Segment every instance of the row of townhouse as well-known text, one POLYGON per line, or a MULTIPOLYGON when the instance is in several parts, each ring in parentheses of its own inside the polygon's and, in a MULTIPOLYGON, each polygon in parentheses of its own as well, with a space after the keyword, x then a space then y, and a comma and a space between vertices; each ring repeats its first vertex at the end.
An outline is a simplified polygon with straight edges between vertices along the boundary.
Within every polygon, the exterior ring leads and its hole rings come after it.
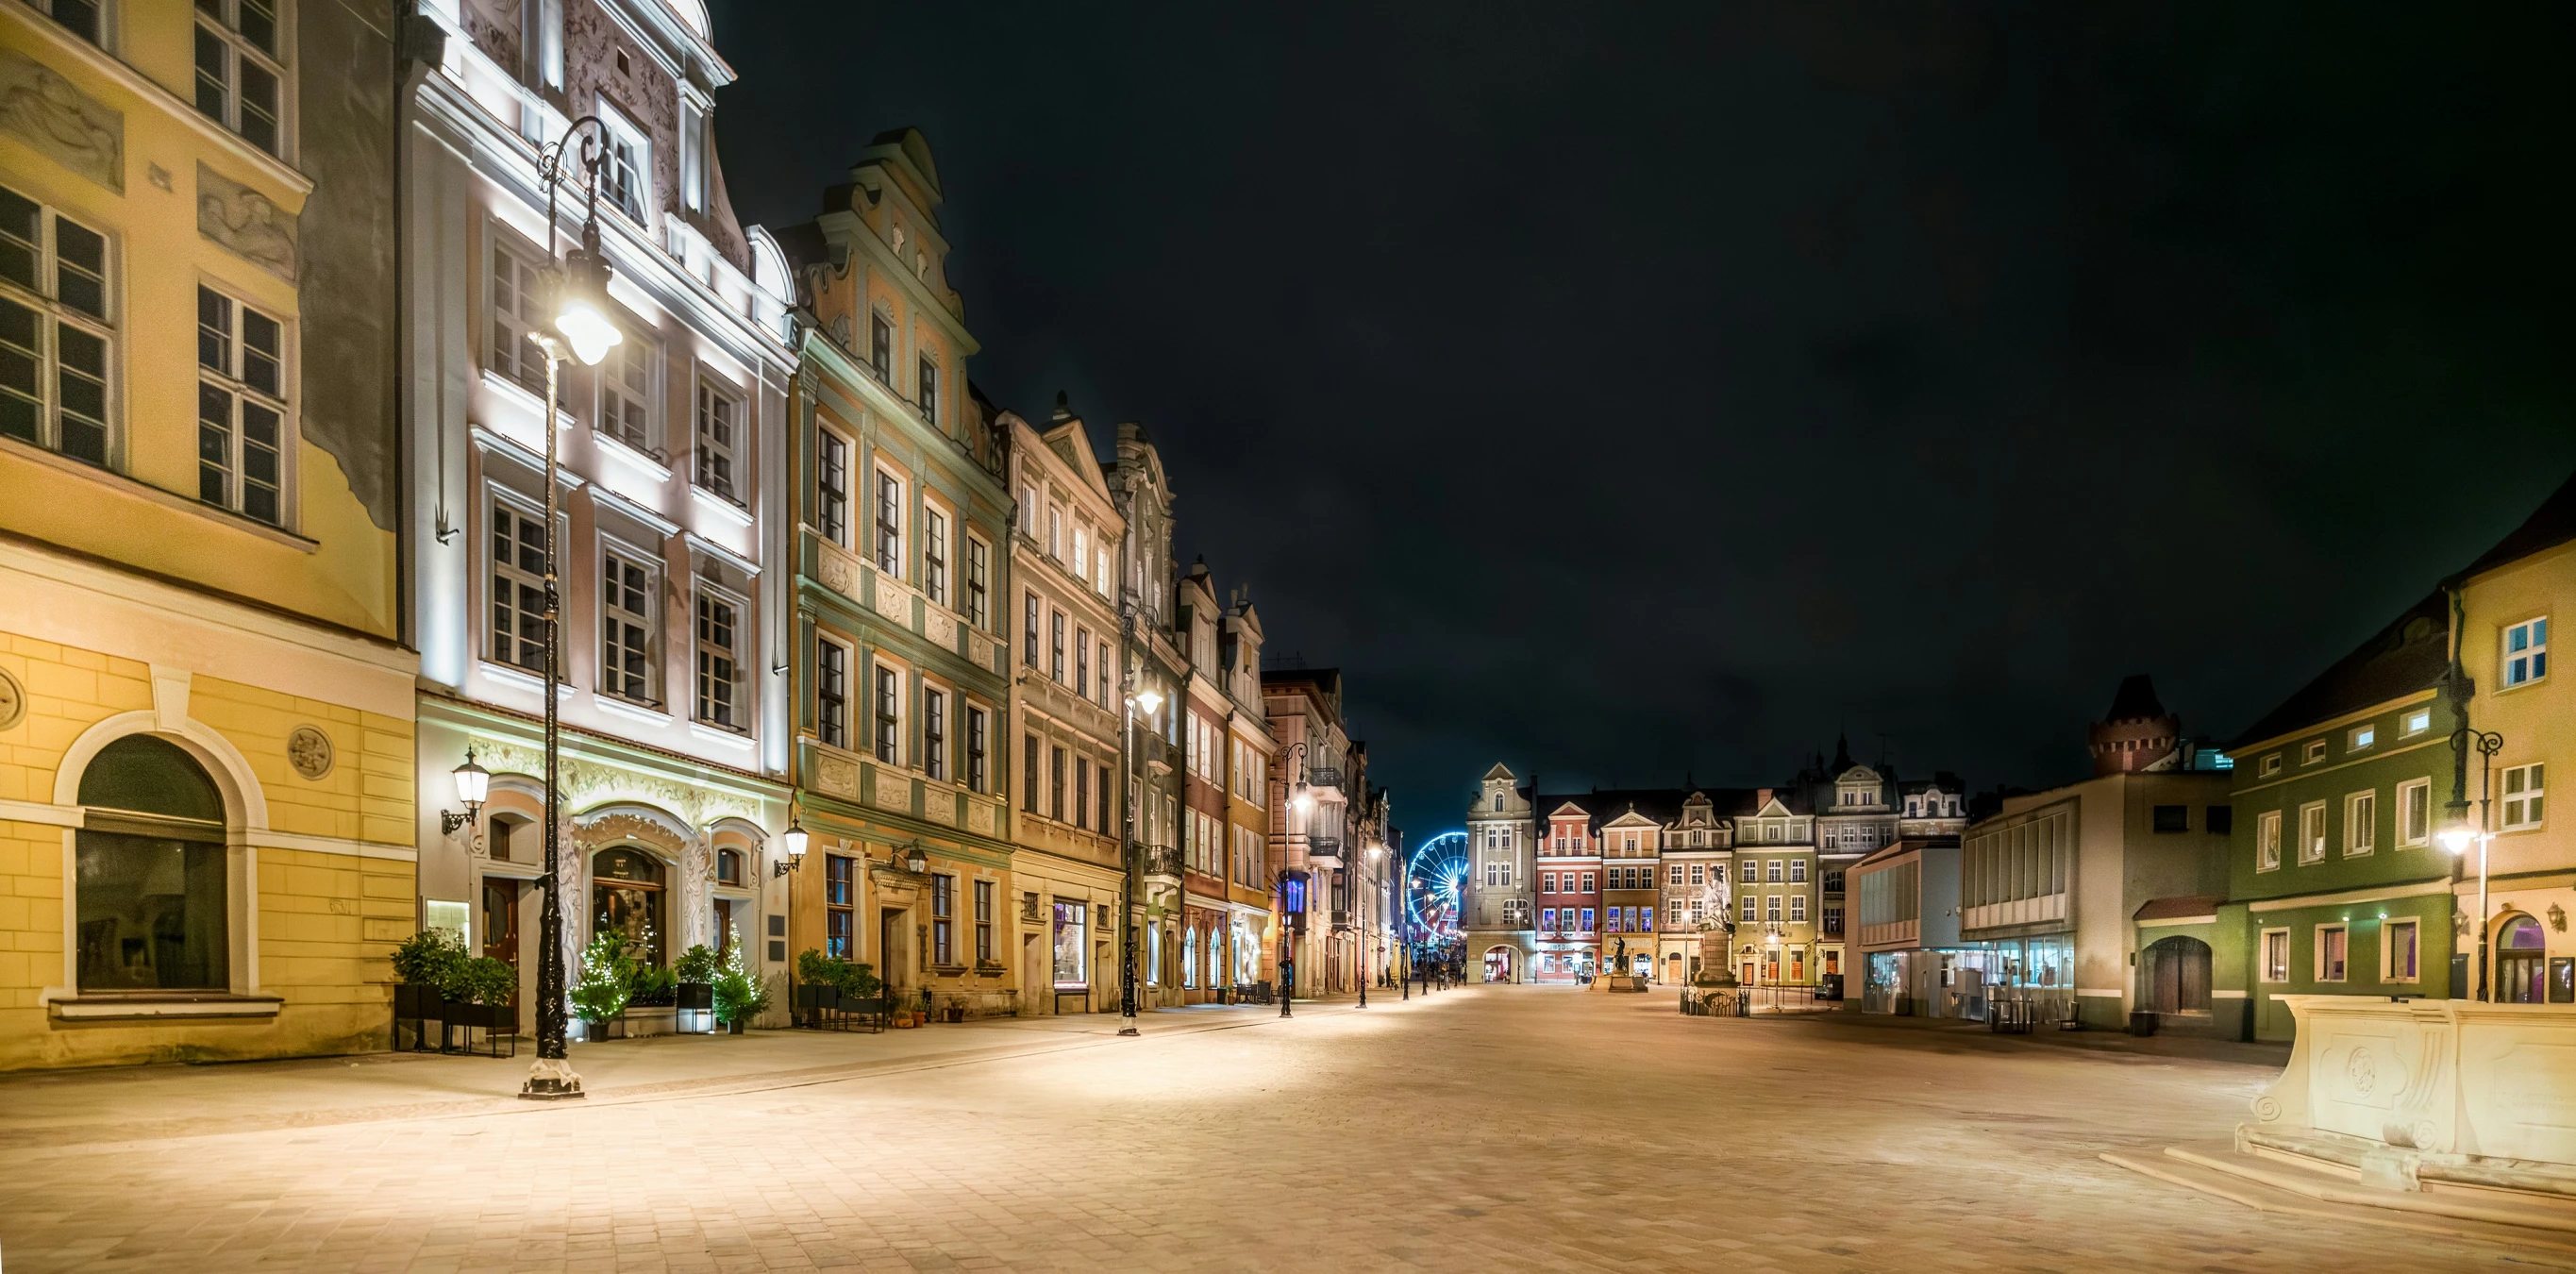
POLYGON ((1906 839, 1955 838, 1965 823, 1963 784, 1945 771, 1927 779, 1900 779, 1890 767, 1858 764, 1840 739, 1830 763, 1820 755, 1778 787, 1630 789, 1551 793, 1498 763, 1482 777, 1477 803, 1466 813, 1468 869, 1461 919, 1467 956, 1485 982, 1595 983, 1603 973, 1680 985, 1701 973, 1701 934, 1729 928, 1730 965, 1745 984, 1840 988, 1849 958, 1847 871, 1871 851, 1906 839))
POLYGON ((2297 1032, 2286 994, 2477 999, 2508 1003, 2576 1003, 2576 944, 2566 936, 2576 888, 2576 839, 2548 818, 2548 776, 2576 761, 2576 703, 2548 660, 2552 617, 2576 603, 2576 479, 2568 481, 2510 535, 2433 588, 2217 751, 2187 738, 2144 677, 2130 677, 2090 736, 2095 776, 2047 791, 2006 795, 1954 841, 1900 841, 1853 870, 1864 1011, 1985 1018, 1999 998, 2033 1001, 2034 1016, 2110 1027, 2152 1013, 2158 1029, 2239 1039, 2290 1040, 2297 1032))
POLYGON ((1262 621, 1245 594, 1172 564, 1173 490, 1145 430, 1122 424, 1111 456, 1063 401, 1042 425, 990 403, 966 374, 977 347, 947 277, 938 170, 917 130, 879 135, 806 223, 771 231, 736 220, 713 145, 714 93, 733 79, 698 0, 206 0, 193 6, 0 0, 0 64, 19 107, 0 115, 0 592, 0 817, 0 1067, 347 1052, 387 1046, 389 950, 430 926, 521 969, 520 1022, 532 1023, 548 832, 556 842, 567 961, 604 928, 647 963, 734 944, 774 980, 807 948, 875 965, 898 993, 982 1013, 1116 1011, 1131 948, 1143 1007, 1209 998, 1276 977, 1282 955, 1347 985, 1384 888, 1385 805, 1341 731, 1338 676, 1261 672, 1262 621), (608 267, 600 308, 617 338, 596 361, 547 358, 553 276, 576 242, 608 267), (560 824, 545 827, 544 728, 560 720, 560 824), (560 656, 550 675, 541 639, 550 588, 560 597, 560 656), (465 804, 457 776, 470 762, 490 776, 480 803, 465 804))

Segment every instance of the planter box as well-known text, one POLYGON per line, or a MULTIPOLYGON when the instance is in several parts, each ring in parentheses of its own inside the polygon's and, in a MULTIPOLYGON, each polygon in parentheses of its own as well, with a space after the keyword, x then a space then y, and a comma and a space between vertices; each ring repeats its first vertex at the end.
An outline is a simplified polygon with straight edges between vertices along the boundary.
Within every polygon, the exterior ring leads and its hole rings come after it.
POLYGON ((705 983, 683 982, 678 984, 675 1008, 682 1010, 713 1011, 713 984, 705 983))
POLYGON ((675 1008, 671 1006, 628 1008, 622 1015, 625 1037, 632 1038, 677 1033, 675 1008))

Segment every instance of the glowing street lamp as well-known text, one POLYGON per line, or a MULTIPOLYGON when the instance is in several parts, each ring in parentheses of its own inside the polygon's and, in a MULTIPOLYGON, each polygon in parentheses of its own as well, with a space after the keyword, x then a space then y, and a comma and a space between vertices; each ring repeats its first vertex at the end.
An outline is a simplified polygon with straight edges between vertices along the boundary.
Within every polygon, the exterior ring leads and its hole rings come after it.
POLYGON ((473 750, 469 746, 465 762, 452 772, 458 799, 466 808, 462 814, 449 811, 440 811, 443 833, 450 835, 475 820, 488 795, 490 772, 475 762, 473 750))
POLYGON ((2437 836, 2444 850, 2463 857, 2473 843, 2479 850, 2479 895, 2476 998, 2482 1002, 2490 999, 2488 913, 2489 900, 2488 851, 2494 835, 2488 830, 2493 758, 2504 746, 2500 734, 2470 729, 2463 723, 2453 738, 2453 749, 2463 751, 2473 745, 2481 756, 2481 789, 2477 827, 2467 826, 2465 798, 2450 802, 2451 824, 2437 836))

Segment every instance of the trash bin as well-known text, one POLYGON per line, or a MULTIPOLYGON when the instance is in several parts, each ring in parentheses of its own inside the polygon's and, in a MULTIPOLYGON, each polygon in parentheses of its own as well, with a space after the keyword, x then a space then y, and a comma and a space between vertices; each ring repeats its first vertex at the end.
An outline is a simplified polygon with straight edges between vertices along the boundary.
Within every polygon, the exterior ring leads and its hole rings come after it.
POLYGON ((2127 1033, 2139 1037, 2153 1036, 2156 1032, 2158 1024, 2158 1015, 2155 1011, 2143 1010, 2135 1010, 2130 1013, 2127 1033))

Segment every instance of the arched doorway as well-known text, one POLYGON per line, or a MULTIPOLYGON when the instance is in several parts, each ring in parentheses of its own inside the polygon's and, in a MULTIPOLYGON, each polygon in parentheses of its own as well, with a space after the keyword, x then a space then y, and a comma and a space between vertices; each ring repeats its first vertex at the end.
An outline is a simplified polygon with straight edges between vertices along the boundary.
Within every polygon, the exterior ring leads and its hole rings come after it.
POLYGON ((2211 1010, 2210 982, 2212 950, 2198 939, 2178 935, 2161 939, 2141 954, 2142 997, 2155 1012, 2166 1015, 2208 1014, 2211 1010))
POLYGON ((2500 921, 2496 942, 2496 976, 2493 1000, 2505 1003, 2542 1003, 2546 1001, 2545 973, 2546 967, 2545 935, 2541 925, 2530 916, 2515 913, 2500 921))
POLYGON ((230 989, 229 867, 224 803, 218 786, 191 755, 165 738, 132 734, 109 743, 92 758, 79 780, 78 801, 89 810, 76 839, 77 975, 80 990, 230 989))
POLYGON ((654 855, 635 845, 622 845, 598 851, 592 858, 593 904, 593 933, 616 931, 626 935, 626 956, 655 968, 666 966, 668 944, 666 906, 665 869, 654 855))
POLYGON ((1488 950, 1484 956, 1484 980, 1489 983, 1503 983, 1512 981, 1513 967, 1513 951, 1510 947, 1496 946, 1488 950))

